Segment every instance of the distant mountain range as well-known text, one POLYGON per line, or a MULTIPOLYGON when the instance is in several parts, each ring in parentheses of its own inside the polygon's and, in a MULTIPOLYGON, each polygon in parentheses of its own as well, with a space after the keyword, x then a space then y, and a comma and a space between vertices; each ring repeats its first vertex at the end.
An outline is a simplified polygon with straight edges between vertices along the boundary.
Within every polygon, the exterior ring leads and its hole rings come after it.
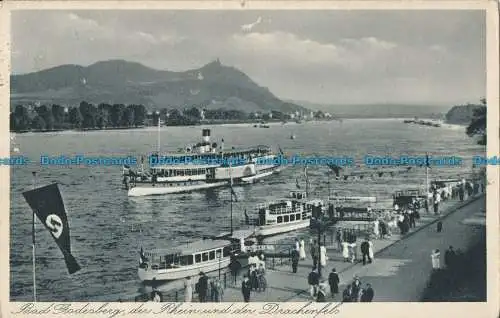
POLYGON ((274 110, 284 112, 309 111, 295 103, 281 101, 266 88, 258 85, 244 73, 233 67, 222 65, 218 59, 198 69, 179 72, 156 70, 138 63, 121 60, 110 60, 96 63, 86 67, 77 65, 64 65, 32 73, 11 76, 11 108, 17 104, 34 103, 76 106, 83 100, 91 103, 126 104, 143 104, 147 109, 166 108, 182 109, 193 106, 199 106, 209 109, 221 109, 240 110, 248 113, 259 111, 268 112, 274 110))

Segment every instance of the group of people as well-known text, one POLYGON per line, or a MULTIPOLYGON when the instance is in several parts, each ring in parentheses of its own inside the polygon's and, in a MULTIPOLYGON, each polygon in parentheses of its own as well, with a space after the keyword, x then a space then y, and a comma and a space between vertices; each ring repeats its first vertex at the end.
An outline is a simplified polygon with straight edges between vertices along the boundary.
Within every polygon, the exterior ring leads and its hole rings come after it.
POLYGON ((265 267, 264 256, 262 253, 259 258, 255 253, 249 259, 249 267, 247 272, 248 273, 244 275, 241 287, 241 289, 243 296, 244 302, 250 302, 251 290, 259 292, 265 291, 267 286, 267 281, 265 275, 265 267))
MULTIPOLYGON (((448 250, 445 252, 444 257, 444 262, 447 269, 456 265, 457 253, 454 249, 453 246, 449 246, 448 250)), ((431 254, 432 269, 437 270, 441 269, 441 254, 439 249, 434 249, 431 254)))
MULTIPOLYGON (((221 281, 216 277, 208 278, 204 272, 200 272, 198 281, 195 285, 195 291, 198 296, 198 300, 200 303, 207 302, 207 297, 210 296, 210 302, 223 302, 224 287, 221 281)), ((184 302, 192 302, 193 290, 193 285, 192 278, 189 276, 184 279, 184 302)))
POLYGON ((362 288, 362 284, 359 278, 356 276, 351 284, 347 285, 343 292, 342 297, 342 302, 372 302, 374 295, 374 291, 370 284, 366 284, 364 289, 362 288))

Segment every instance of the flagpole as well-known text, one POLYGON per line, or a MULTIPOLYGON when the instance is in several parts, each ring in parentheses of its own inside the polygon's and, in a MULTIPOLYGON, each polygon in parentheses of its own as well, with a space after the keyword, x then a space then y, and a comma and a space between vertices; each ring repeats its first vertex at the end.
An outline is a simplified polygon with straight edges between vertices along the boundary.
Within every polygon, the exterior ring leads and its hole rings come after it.
POLYGON ((233 234, 233 182, 231 170, 231 160, 229 163, 230 185, 230 195, 231 199, 230 204, 230 222, 231 228, 230 232, 231 238, 233 234))
POLYGON ((160 117, 160 113, 161 112, 157 111, 158 117, 158 127, 157 125, 158 142, 157 147, 158 151, 158 155, 160 155, 160 134, 161 124, 160 117))
MULTIPOLYGON (((32 219, 32 261, 33 289, 33 301, 35 302, 37 301, 36 294, 36 263, 35 242, 35 213, 33 210, 32 219)), ((33 189, 37 188, 36 187, 36 172, 34 171, 32 172, 33 178, 33 189)))
POLYGON ((425 171, 426 175, 425 176, 425 182, 426 198, 428 201, 429 186, 429 182, 428 177, 429 177, 428 173, 429 169, 429 157, 427 152, 426 156, 425 171))

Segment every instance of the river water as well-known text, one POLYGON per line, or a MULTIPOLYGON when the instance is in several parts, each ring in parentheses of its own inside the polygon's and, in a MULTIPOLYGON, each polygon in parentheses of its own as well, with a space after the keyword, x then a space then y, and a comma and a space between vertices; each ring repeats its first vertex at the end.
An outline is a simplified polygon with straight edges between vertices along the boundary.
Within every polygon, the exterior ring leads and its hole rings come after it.
MULTIPOLYGON (((10 252, 10 296, 12 301, 32 301, 31 212, 21 193, 33 187, 32 171, 38 171, 37 187, 58 181, 64 200, 70 223, 73 254, 83 269, 71 276, 67 273, 62 255, 52 238, 37 220, 36 268, 38 301, 115 301, 120 298, 132 297, 142 291, 142 286, 137 277, 138 251, 142 247, 166 247, 227 231, 230 225, 230 197, 228 189, 218 189, 202 192, 158 197, 128 198, 125 191, 121 189, 121 167, 42 167, 35 163, 27 166, 11 168, 10 252)), ((340 157, 345 156, 354 157, 360 164, 365 155, 431 154, 435 156, 461 156, 465 161, 461 167, 432 167, 429 177, 454 177, 471 171, 471 155, 484 154, 484 149, 464 134, 465 127, 449 126, 435 128, 402 124, 402 120, 388 119, 353 119, 340 122, 323 122, 299 124, 273 125, 267 129, 255 128, 249 124, 212 126, 212 141, 219 143, 224 137, 226 148, 266 144, 277 149, 278 145, 289 155, 340 157), (293 140, 289 137, 293 134, 297 137, 293 140)), ((42 154, 53 156, 83 154, 90 156, 138 156, 156 150, 158 137, 155 127, 137 130, 71 132, 16 135, 14 140, 21 153, 36 162, 42 154)), ((234 223, 239 225, 245 208, 251 214, 259 203, 279 199, 295 188, 295 180, 303 177, 303 167, 290 166, 280 174, 254 185, 234 188, 239 201, 233 203, 234 223)), ((424 168, 415 168, 409 173, 359 181, 331 181, 330 188, 339 195, 376 196, 380 199, 390 199, 394 191, 406 188, 422 188, 425 177, 424 168)), ((191 127, 163 127, 160 134, 162 151, 175 151, 181 147, 201 141, 201 126, 191 127)), ((326 199, 328 186, 327 166, 315 166, 308 169, 312 192, 326 199)), ((279 238, 291 243, 296 232, 279 238)))

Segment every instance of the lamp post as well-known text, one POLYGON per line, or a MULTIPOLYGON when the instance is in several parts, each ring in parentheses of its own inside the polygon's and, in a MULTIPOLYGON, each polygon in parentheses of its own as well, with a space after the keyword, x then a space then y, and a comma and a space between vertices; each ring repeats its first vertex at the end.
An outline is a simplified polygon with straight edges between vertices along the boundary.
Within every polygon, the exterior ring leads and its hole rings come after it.
POLYGON ((322 258, 321 251, 321 235, 323 224, 323 222, 321 217, 318 213, 316 224, 318 232, 317 242, 318 246, 318 264, 317 262, 318 269, 318 273, 321 278, 321 256, 322 258))

